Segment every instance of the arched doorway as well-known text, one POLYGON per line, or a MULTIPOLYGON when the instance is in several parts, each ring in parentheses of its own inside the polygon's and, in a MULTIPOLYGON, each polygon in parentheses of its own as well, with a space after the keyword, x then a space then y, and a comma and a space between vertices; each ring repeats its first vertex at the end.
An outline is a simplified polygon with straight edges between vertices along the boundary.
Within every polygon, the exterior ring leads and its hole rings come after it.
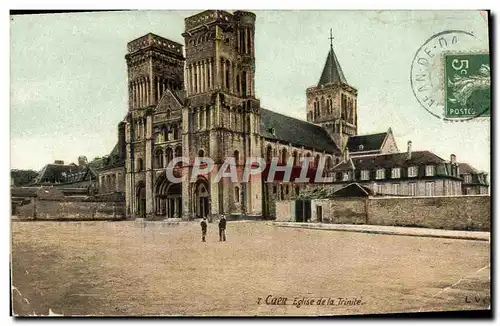
POLYGON ((155 188, 155 214, 158 216, 162 216, 168 218, 180 218, 182 213, 182 189, 180 183, 171 183, 167 181, 166 174, 163 173, 158 179, 155 188))
POLYGON ((146 216, 146 190, 145 186, 143 182, 141 182, 137 184, 136 189, 136 215, 141 218, 145 218, 146 216))
POLYGON ((194 212, 196 216, 202 217, 208 217, 210 210, 210 195, 208 183, 205 178, 199 178, 194 186, 194 212))

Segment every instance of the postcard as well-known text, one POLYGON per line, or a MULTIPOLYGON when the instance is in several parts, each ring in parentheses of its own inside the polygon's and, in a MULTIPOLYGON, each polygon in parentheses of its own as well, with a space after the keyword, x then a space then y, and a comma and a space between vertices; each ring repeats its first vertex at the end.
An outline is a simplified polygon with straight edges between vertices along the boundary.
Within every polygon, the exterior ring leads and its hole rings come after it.
POLYGON ((490 245, 491 219, 491 113, 490 12, 477 10, 337 10, 207 10, 193 11, 147 10, 10 14, 11 213, 11 316, 44 316, 274 316, 342 316, 470 312, 472 316, 491 316, 490 245))

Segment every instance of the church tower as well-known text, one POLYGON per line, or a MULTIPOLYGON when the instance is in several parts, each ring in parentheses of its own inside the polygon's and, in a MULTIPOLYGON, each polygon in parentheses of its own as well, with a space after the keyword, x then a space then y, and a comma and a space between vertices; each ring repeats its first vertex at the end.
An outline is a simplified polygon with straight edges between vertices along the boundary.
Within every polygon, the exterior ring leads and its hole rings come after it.
POLYGON ((150 33, 128 43, 127 47, 128 51, 126 58, 128 70, 129 98, 129 110, 143 109, 152 106, 156 106, 164 92, 168 88, 174 91, 182 89, 184 85, 184 75, 183 71, 184 67, 183 45, 151 33, 150 33))
POLYGON ((154 110, 167 88, 174 91, 183 89, 184 82, 184 66, 183 45, 151 33, 149 33, 132 41, 127 44, 127 53, 125 57, 128 70, 128 113, 126 119, 125 135, 126 151, 126 197, 127 213, 142 217, 153 214, 154 210, 153 203, 153 168, 152 153, 154 144, 153 129, 153 118, 154 110))
MULTIPOLYGON (((248 157, 260 156, 260 102, 255 96, 255 55, 254 40, 256 15, 250 12, 238 11, 231 13, 221 10, 208 10, 185 19, 185 30, 186 66, 185 73, 187 97, 187 105, 183 113, 183 154, 193 162, 195 157, 210 157, 214 162, 214 171, 198 179, 195 183, 183 184, 183 203, 184 215, 195 214, 199 216, 210 214, 261 214, 260 182, 243 182, 233 183, 224 179, 220 182, 214 182, 216 173, 226 158, 234 156, 239 176, 248 157)), ((191 180, 192 167, 188 174, 191 180)))
POLYGON ((338 146, 343 152, 349 136, 357 135, 357 90, 348 84, 333 48, 333 38, 330 34, 330 47, 322 73, 317 86, 308 88, 306 92, 307 98, 307 121, 320 125, 327 130, 338 146))

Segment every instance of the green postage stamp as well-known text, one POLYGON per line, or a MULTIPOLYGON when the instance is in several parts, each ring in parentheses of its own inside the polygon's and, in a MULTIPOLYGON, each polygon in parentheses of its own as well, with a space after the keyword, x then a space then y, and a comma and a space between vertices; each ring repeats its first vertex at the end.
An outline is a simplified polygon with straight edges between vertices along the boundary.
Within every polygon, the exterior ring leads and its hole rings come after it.
POLYGON ((445 117, 449 119, 459 119, 481 117, 490 117, 491 113, 491 101, 490 62, 488 53, 474 53, 472 54, 446 54, 444 62, 445 66, 444 90, 445 92, 445 117))

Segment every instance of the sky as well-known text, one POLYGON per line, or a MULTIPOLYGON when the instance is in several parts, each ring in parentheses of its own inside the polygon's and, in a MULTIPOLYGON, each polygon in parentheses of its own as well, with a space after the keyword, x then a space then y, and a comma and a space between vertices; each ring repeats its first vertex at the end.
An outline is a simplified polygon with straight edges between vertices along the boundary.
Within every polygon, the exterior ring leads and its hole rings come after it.
MULTIPOLYGON (((431 115, 419 104, 412 91, 410 81, 410 69, 416 51, 431 36, 445 30, 462 30, 473 33, 484 48, 488 48, 488 26, 486 20, 476 11, 254 11, 257 16, 255 41, 256 53, 256 95, 261 101, 261 107, 306 120, 306 88, 318 83, 330 45, 329 30, 333 29, 333 46, 347 81, 358 90, 358 134, 382 132, 391 127, 400 150, 405 152, 407 141, 411 140, 413 150, 429 150, 447 160, 452 153, 457 155, 457 161, 469 163, 480 170, 490 173, 490 120, 477 120, 465 122, 445 122, 431 115)), ((127 74, 125 56, 127 42, 151 32, 183 44, 184 18, 198 11, 130 11, 121 12, 81 13, 11 16, 10 33, 10 120, 11 168, 40 170, 45 164, 58 160, 76 162, 78 156, 85 155, 88 159, 109 154, 117 140, 117 125, 127 113, 127 74)))

